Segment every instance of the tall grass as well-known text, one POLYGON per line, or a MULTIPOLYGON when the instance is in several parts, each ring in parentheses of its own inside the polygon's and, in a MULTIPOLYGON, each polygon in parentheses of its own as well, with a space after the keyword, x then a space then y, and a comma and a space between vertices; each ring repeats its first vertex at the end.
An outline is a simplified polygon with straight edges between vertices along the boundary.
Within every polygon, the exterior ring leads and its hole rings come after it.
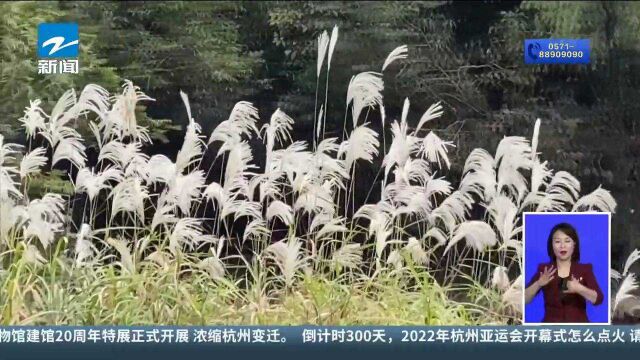
MULTIPOLYGON (((192 115, 187 94, 180 93, 189 120, 182 146, 174 161, 163 154, 147 155, 144 150, 151 142, 149 130, 136 124, 136 103, 152 100, 127 80, 121 94, 112 95, 98 85, 89 85, 78 95, 70 89, 48 113, 33 100, 21 120, 29 143, 27 148, 0 140, 0 323, 5 324, 475 324, 518 323, 522 288, 521 212, 525 211, 615 211, 616 201, 602 188, 580 197, 580 181, 565 171, 552 171, 536 151, 541 120, 536 121, 532 140, 517 135, 503 138, 494 153, 476 148, 467 157, 458 188, 445 178, 450 166, 448 151, 453 145, 428 128, 444 111, 439 103, 427 108, 413 129, 408 118, 410 103, 406 99, 400 119, 386 124, 383 97, 384 73, 367 72, 354 75, 348 87, 342 139, 325 137, 327 90, 315 124, 312 150, 305 141, 294 141, 289 134, 296 122, 279 109, 261 126, 257 108, 245 101, 239 102, 207 138, 192 115), (376 157, 381 156, 384 175, 380 201, 355 207, 355 166, 372 166, 376 157), (29 197, 29 178, 56 170, 66 171, 73 184, 75 195, 47 194, 35 199, 29 197), (98 146, 97 161, 89 165, 83 138, 75 129, 77 122, 87 122, 98 146), (249 140, 255 136, 264 141, 265 167, 257 167, 249 140), (380 113, 383 131, 392 131, 389 147, 371 127, 369 115, 380 113), (214 157, 223 170, 216 175, 203 161, 211 143, 218 147, 214 157), (469 212, 474 206, 484 209, 482 218, 472 218, 469 212), (275 241, 278 227, 286 229, 284 239, 275 241)), ((626 266, 615 304, 616 314, 630 314, 638 309, 637 282, 626 266)), ((317 82, 326 68, 326 87, 338 33, 336 27, 330 37, 325 33, 319 39, 317 82)), ((383 63, 382 72, 409 55, 406 45, 395 49, 383 63)))

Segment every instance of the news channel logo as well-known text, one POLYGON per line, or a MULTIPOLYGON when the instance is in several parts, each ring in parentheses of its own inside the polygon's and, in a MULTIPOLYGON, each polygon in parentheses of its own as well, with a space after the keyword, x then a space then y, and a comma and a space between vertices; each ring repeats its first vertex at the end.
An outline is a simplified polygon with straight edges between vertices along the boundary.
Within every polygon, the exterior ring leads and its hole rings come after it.
POLYGON ((525 64, 590 64, 590 39, 526 39, 524 42, 524 60, 525 64))
POLYGON ((38 63, 38 74, 78 74, 79 38, 79 28, 77 23, 42 23, 38 25, 37 47, 38 63))

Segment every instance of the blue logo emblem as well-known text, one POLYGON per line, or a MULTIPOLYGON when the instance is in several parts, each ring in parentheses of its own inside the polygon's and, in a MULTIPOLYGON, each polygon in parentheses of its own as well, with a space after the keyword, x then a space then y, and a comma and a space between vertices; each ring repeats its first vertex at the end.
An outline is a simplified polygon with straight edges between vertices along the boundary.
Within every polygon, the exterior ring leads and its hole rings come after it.
POLYGON ((590 39, 557 39, 524 39, 524 64, 590 64, 590 39))
POLYGON ((531 59, 536 60, 538 59, 538 54, 540 50, 540 46, 539 43, 535 42, 533 43, 529 43, 527 49, 528 55, 531 59))
POLYGON ((37 53, 40 58, 59 58, 78 57, 79 49, 79 32, 77 23, 42 23, 38 25, 38 32, 37 53))

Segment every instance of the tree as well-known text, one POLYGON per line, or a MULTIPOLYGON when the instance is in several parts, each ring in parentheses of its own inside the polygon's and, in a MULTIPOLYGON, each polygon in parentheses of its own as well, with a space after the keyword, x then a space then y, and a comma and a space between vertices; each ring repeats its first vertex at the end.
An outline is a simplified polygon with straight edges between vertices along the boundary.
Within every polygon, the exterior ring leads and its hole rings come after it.
POLYGON ((37 62, 36 49, 38 24, 44 22, 62 22, 69 21, 66 11, 60 8, 56 2, 1 2, 0 9, 3 15, 0 21, 0 37, 2 44, 0 51, 0 113, 3 117, 0 121, 0 132, 13 138, 18 135, 18 120, 23 114, 23 109, 29 105, 29 100, 41 99, 45 108, 50 108, 63 92, 71 88, 79 90, 89 83, 97 83, 111 90, 118 89, 120 80, 113 68, 106 65, 105 60, 94 51, 96 33, 88 28, 80 25, 80 39, 79 74, 49 75, 37 75, 37 62))
POLYGON ((130 79, 156 100, 148 113, 153 117, 168 118, 185 123, 184 112, 181 106, 176 106, 175 99, 180 90, 188 94, 191 102, 194 117, 204 125, 205 130, 212 128, 211 120, 224 121, 235 102, 246 96, 252 87, 251 76, 259 61, 259 53, 247 53, 241 44, 236 21, 243 13, 242 4, 233 2, 136 2, 82 2, 74 3, 77 12, 96 23, 101 35, 99 49, 108 59, 110 65, 116 67, 123 78, 130 79))

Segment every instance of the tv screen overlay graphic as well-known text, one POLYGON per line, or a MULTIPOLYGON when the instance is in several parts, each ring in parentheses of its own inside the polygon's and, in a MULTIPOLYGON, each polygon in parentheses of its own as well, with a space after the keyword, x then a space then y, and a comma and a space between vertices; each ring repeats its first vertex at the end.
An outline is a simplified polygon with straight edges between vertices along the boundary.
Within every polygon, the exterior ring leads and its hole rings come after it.
POLYGON ((524 262, 524 300, 523 323, 528 324, 551 324, 556 323, 589 324, 610 324, 611 313, 610 286, 610 213, 525 213, 523 221, 524 262), (534 291, 538 289, 532 299, 527 299, 527 289, 534 291), (566 265, 560 265, 564 259, 566 265))
POLYGON ((126 1, 0 2, 4 22, 0 22, 0 167, 0 359, 114 360, 129 359, 387 359, 524 359, 534 357, 590 359, 601 354, 620 359, 637 359, 640 351, 640 125, 638 118, 640 91, 640 1, 544 2, 389 2, 126 1))
POLYGON ((37 28, 37 38, 38 74, 45 75, 72 74, 79 74, 79 48, 80 44, 79 27, 78 23, 40 23, 37 28))

